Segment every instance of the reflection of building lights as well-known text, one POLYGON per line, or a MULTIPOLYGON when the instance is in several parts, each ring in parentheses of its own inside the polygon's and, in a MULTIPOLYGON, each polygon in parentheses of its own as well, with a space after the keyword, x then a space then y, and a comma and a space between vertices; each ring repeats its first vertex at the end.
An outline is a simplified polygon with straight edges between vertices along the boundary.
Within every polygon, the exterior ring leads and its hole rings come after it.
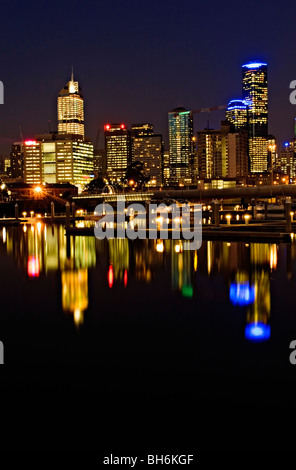
POLYGON ((157 223, 162 223, 164 219, 162 218, 164 217, 157 217, 156 220, 157 223))
POLYGON ((83 324, 84 318, 84 312, 79 309, 80 308, 75 308, 73 316, 75 325, 78 326, 82 324, 83 324))
POLYGON ((181 246, 182 245, 179 244, 175 245, 175 251, 176 253, 180 253, 181 251, 181 246))
POLYGON ((159 253, 163 253, 164 249, 164 245, 162 241, 158 243, 157 243, 156 247, 156 251, 159 253))
POLYGON ((108 271, 108 282, 109 288, 112 288, 113 287, 114 279, 114 274, 113 267, 114 266, 110 265, 108 271))
POLYGON ((6 243, 6 229, 4 226, 2 230, 2 235, 3 243, 6 243))
POLYGON ((25 224, 23 227, 23 232, 26 233, 27 231, 27 227, 25 224))
POLYGON ((230 289, 229 293, 230 301, 235 305, 243 306, 248 305, 254 303, 255 299, 255 290, 254 286, 250 286, 249 282, 245 282, 243 283, 233 283, 230 285, 230 289))
POLYGON ((270 326, 263 323, 257 322, 246 325, 245 334, 246 339, 247 339, 254 342, 258 342, 268 340, 270 337, 270 326))
POLYGON ((270 253, 270 268, 272 269, 276 269, 277 265, 277 247, 275 244, 271 246, 270 253))
POLYGON ((28 277, 39 277, 40 271, 39 259, 33 256, 29 256, 27 266, 28 277))
POLYGON ((128 279, 128 274, 126 269, 124 272, 124 287, 128 286, 127 285, 128 279))
POLYGON ((38 222, 37 225, 37 230, 40 235, 41 232, 41 226, 42 226, 41 222, 38 222))
POLYGON ((182 295, 183 297, 192 298, 193 296, 193 287, 191 286, 182 286, 182 295))
POLYGON ((197 271, 198 263, 198 258, 197 251, 195 251, 194 254, 194 271, 197 271))

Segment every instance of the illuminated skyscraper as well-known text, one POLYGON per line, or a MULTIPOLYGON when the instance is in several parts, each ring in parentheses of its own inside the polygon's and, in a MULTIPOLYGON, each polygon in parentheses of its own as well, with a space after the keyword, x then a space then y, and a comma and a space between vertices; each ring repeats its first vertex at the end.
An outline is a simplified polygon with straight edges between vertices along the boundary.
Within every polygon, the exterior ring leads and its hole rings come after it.
POLYGON ((248 106, 246 101, 237 99, 235 100, 231 100, 228 104, 226 112, 226 117, 227 121, 231 124, 233 129, 236 130, 243 129, 247 129, 248 121, 248 106))
POLYGON ((249 144, 250 171, 255 173, 267 171, 268 167, 268 97, 267 74, 267 64, 258 62, 242 65, 242 77, 243 99, 248 102, 249 106, 248 119, 249 144))
POLYGON ((62 134, 77 134, 84 137, 84 102, 78 82, 74 80, 73 73, 72 71, 71 79, 60 92, 58 96, 58 132, 62 134))
POLYGON ((36 184, 44 183, 62 183, 69 182, 75 185, 81 190, 94 177, 93 172, 93 146, 89 140, 80 138, 76 135, 66 134, 52 134, 37 135, 35 140, 28 140, 24 142, 24 182, 36 184))
POLYGON ((107 165, 107 173, 110 179, 118 183, 125 175, 128 167, 131 162, 131 144, 130 133, 124 124, 107 124, 104 126, 105 136, 105 145, 107 165))
POLYGON ((190 165, 193 152, 193 122, 192 111, 188 111, 183 108, 177 108, 168 113, 169 127, 170 162, 171 176, 173 181, 178 182, 181 180, 185 181, 190 179, 190 165))

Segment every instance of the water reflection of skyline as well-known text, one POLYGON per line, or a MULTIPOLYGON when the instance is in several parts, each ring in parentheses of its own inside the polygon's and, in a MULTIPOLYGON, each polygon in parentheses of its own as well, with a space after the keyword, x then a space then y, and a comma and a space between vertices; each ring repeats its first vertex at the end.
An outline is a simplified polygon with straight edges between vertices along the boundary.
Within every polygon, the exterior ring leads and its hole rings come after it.
MULTIPOLYGON (((61 285, 61 307, 64 312, 72 314, 76 326, 83 324, 85 311, 89 308, 89 271, 99 265, 106 289, 128 288, 131 279, 139 283, 150 284, 154 282, 161 290, 160 273, 169 273, 171 288, 171 296, 179 295, 186 299, 194 299, 203 294, 198 292, 198 276, 204 277, 210 280, 218 276, 222 277, 224 285, 228 292, 229 304, 245 312, 246 318, 245 337, 249 340, 256 341, 270 339, 271 298, 270 285, 272 273, 277 270, 279 246, 273 244, 249 243, 235 243, 204 241, 199 251, 184 250, 184 242, 176 240, 136 240, 132 242, 126 239, 98 240, 94 237, 81 236, 77 237, 66 237, 64 227, 57 225, 47 226, 40 222, 20 228, 2 228, 2 243, 8 254, 12 255, 27 277, 37 282, 39 278, 54 272, 60 273, 61 285)), ((292 276, 292 259, 295 259, 295 245, 286 245, 285 250, 287 278, 292 276)), ((186 303, 183 308, 192 308, 191 304, 186 303)))

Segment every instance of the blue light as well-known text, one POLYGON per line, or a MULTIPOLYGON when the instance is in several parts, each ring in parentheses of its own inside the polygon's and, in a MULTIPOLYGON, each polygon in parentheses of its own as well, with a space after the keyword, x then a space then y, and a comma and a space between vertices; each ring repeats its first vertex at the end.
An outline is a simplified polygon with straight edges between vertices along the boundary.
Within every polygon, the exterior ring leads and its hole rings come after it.
POLYGON ((285 145, 285 147, 288 147, 289 146, 289 142, 286 142, 285 145))
POLYGON ((246 64, 241 67, 245 67, 250 69, 254 69, 259 68, 263 66, 267 66, 267 64, 265 63, 248 63, 250 64, 246 64))
POLYGON ((270 333, 271 331, 270 326, 263 323, 258 322, 257 324, 256 322, 247 325, 245 331, 245 338, 248 340, 255 342, 265 341, 269 339, 270 337, 270 333))
POLYGON ((255 290, 254 286, 250 286, 249 282, 244 282, 246 283, 233 283, 230 285, 230 289, 229 293, 230 301, 235 305, 243 306, 248 305, 254 303, 255 299, 255 290))

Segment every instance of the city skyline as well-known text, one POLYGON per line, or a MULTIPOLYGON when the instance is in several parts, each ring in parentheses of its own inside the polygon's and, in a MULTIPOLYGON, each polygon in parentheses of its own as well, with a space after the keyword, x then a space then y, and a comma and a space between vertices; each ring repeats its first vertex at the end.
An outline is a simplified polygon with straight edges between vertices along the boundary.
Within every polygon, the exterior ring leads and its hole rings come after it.
MULTIPOLYGON (((1 79, 5 87, 5 101, 0 110, 0 153, 8 155, 11 141, 19 141, 19 125, 26 136, 43 132, 48 129, 48 119, 56 127, 55 104, 56 95, 69 77, 72 65, 84 92, 86 103, 86 134, 94 141, 98 128, 102 129, 105 122, 124 122, 129 127, 134 122, 152 122, 156 132, 163 134, 166 148, 168 145, 167 112, 179 106, 190 109, 227 104, 232 97, 240 96, 240 66, 251 59, 269 63, 270 102, 270 130, 281 142, 293 137, 293 121, 296 111, 289 101, 289 84, 295 77, 288 44, 293 44, 292 6, 285 2, 279 6, 275 3, 260 2, 255 8, 259 16, 264 14, 266 30, 244 20, 243 8, 239 6, 231 10, 232 28, 227 28, 230 10, 228 5, 223 6, 214 0, 215 19, 211 17, 206 6, 189 0, 185 9, 175 0, 161 3, 151 2, 148 10, 132 2, 122 5, 118 1, 112 10, 106 5, 96 5, 91 2, 85 2, 82 19, 75 2, 63 4, 44 15, 42 10, 29 2, 15 11, 13 5, 3 5, 3 16, 6 20, 1 31, 1 79), (23 28, 23 23, 36 25, 31 31, 23 28), (66 14, 69 19, 60 29, 60 21, 66 14), (196 28, 196 19, 201 17, 205 20, 196 28), (54 33, 47 37, 44 33, 49 27, 54 33), (267 32, 273 28, 276 32, 273 38, 267 32), (184 31, 187 33, 171 35, 172 31, 184 31), (26 33, 26 41, 21 40, 26 33), (80 32, 77 36, 78 25, 80 32)), ((206 124, 206 115, 196 117, 196 128, 203 129, 206 124)), ((217 128, 222 112, 211 117, 211 127, 217 128)))
MULTIPOLYGON (((60 118, 56 111, 53 119, 49 119, 45 124, 42 132, 38 132, 33 130, 24 134, 23 130, 23 126, 18 126, 18 133, 23 132, 25 139, 33 138, 40 133, 57 132, 61 132, 62 126, 69 126, 65 120, 63 125, 61 118, 62 113, 61 106, 62 101, 73 95, 76 101, 82 101, 82 108, 77 112, 81 114, 81 125, 84 134, 84 127, 86 127, 86 131, 85 135, 90 138, 93 143, 96 141, 98 135, 101 135, 99 142, 100 147, 104 148, 104 140, 103 135, 105 128, 107 122, 115 122, 112 118, 108 120, 102 118, 102 127, 97 127, 95 135, 89 136, 87 129, 94 127, 93 123, 89 123, 84 111, 84 90, 80 85, 80 79, 74 81, 73 76, 73 66, 70 79, 66 80, 66 85, 57 93, 58 99, 58 113, 60 113, 60 118), (71 84, 78 89, 70 91, 71 84)), ((217 130, 220 126, 221 120, 226 119, 229 106, 231 107, 233 101, 235 103, 241 102, 242 104, 248 102, 243 98, 233 98, 234 94, 223 104, 225 110, 221 109, 214 113, 204 113, 204 118, 193 116, 193 132, 195 136, 197 131, 207 129, 208 124, 210 124, 210 129, 217 130), (196 122, 205 124, 203 125, 196 125, 196 122)), ((0 135, 0 155, 7 156, 11 150, 11 145, 15 142, 20 141, 20 136, 18 136, 10 142, 9 138, 0 135), (2 151, 7 148, 7 150, 2 151)), ((290 134, 281 140, 275 132, 275 135, 280 147, 284 147, 284 143, 288 140, 294 137, 295 124, 294 124, 296 117, 289 122, 290 134)), ((159 134, 163 135, 164 139, 164 146, 167 151, 169 148, 169 128, 168 123, 159 134)), ((124 123, 126 128, 132 128, 132 123, 140 120, 136 117, 132 120, 126 120, 122 119, 118 121, 124 123)), ((248 64, 256 64, 257 62, 253 57, 245 64, 241 64, 240 68, 243 69, 248 64)), ((268 102, 273 101, 270 98, 270 92, 268 92, 268 102)), ((42 125, 38 124, 38 129, 42 129, 42 125)), ((187 108, 190 112, 195 107, 187 108)), ((86 107, 90 104, 87 99, 86 107)), ((171 112, 171 110, 167 110, 167 114, 171 112)), ((155 113, 156 123, 158 120, 155 113)), ((268 89, 270 82, 268 78, 268 89)), ((270 115, 270 104, 268 111, 270 115)), ((268 133, 274 135, 270 130, 268 133)), ((269 68, 269 63, 265 64, 269 68)), ((90 94, 86 92, 87 97, 90 94)), ((146 118, 145 122, 149 122, 146 118)), ((271 129, 272 127, 269 123, 271 129)))

